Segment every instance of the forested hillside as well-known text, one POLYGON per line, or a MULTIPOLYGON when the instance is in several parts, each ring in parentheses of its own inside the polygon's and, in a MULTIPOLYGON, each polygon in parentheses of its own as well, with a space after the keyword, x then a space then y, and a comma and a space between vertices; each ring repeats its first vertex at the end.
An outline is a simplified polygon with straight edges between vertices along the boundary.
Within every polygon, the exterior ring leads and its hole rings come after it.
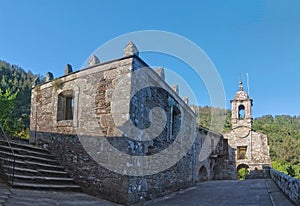
MULTIPOLYGON (((270 148, 270 154, 272 161, 272 165, 274 168, 300 179, 300 117, 284 115, 278 115, 274 117, 271 115, 266 115, 253 120, 252 130, 268 135, 269 142, 270 148)), ((198 112, 198 124, 202 126, 207 128, 211 128, 211 111, 216 110, 226 115, 223 131, 217 131, 222 133, 231 130, 231 125, 230 120, 231 114, 231 110, 225 110, 217 109, 209 107, 197 107, 193 106, 194 110, 198 112)))
POLYGON ((284 172, 292 176, 296 177, 300 179, 300 117, 284 115, 278 115, 274 117, 270 115, 266 115, 259 118, 254 119, 252 129, 268 135, 270 147, 270 153, 272 161, 272 165, 274 168, 284 172))
POLYGON ((29 130, 29 123, 31 90, 32 85, 37 75, 33 75, 31 71, 26 72, 20 67, 16 65, 11 65, 4 61, 0 61, 0 120, 1 124, 4 128, 8 134, 13 135, 28 136, 29 130))
POLYGON ((227 109, 215 108, 210 107, 206 106, 202 107, 200 106, 196 106, 193 105, 190 107, 194 110, 197 115, 197 124, 201 126, 220 133, 223 133, 231 130, 231 111, 227 109), (221 123, 221 126, 216 125, 217 123, 221 123))

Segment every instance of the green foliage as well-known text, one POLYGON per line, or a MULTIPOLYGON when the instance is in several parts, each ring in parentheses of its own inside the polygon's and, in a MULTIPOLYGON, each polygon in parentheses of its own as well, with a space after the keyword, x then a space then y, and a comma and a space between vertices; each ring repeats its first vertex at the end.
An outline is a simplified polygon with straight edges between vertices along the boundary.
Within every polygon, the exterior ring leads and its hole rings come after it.
POLYGON ((219 132, 226 132, 230 130, 231 130, 231 111, 227 109, 215 108, 210 107, 206 106, 205 107, 197 106, 191 106, 196 113, 197 115, 197 124, 203 127, 219 132), (220 123, 221 127, 217 125, 220 123))
POLYGON ((250 173, 249 172, 246 168, 242 168, 238 170, 238 179, 241 180, 245 180, 246 175, 250 173))
POLYGON ((273 168, 290 175, 300 179, 300 124, 300 117, 284 115, 278 115, 274 117, 270 115, 262 116, 262 117, 254 119, 252 129, 267 135, 269 140, 270 150, 271 159, 273 160, 272 164, 273 168))
POLYGON ((52 82, 52 86, 53 86, 55 90, 61 89, 63 86, 63 81, 61 79, 57 79, 52 82))
POLYGON ((21 138, 21 139, 25 139, 29 140, 30 136, 30 129, 28 128, 24 129, 23 129, 18 132, 15 132, 15 136, 17 136, 21 138))
MULTIPOLYGON (((6 111, 1 111, 1 113, 5 113, 6 116, 2 116, 0 120, 2 124, 6 125, 6 132, 11 135, 18 135, 21 131, 25 132, 28 127, 29 129, 30 117, 31 89, 35 78, 40 75, 35 75, 30 71, 26 72, 20 67, 16 65, 11 65, 4 61, 0 61, 0 88, 4 96, 3 91, 9 91, 12 97, 11 102, 13 102, 8 109, 7 107, 6 111), (15 99, 12 101, 13 97, 15 99)), ((1 107, 5 107, 3 102, 1 102, 1 107)))
POLYGON ((3 127, 7 133, 12 134, 14 133, 14 130, 18 128, 18 119, 14 118, 14 114, 13 111, 15 107, 15 105, 17 93, 13 94, 11 92, 8 88, 5 92, 0 89, 0 123, 3 127))
POLYGON ((287 172, 289 176, 295 177, 296 174, 294 169, 292 165, 289 165, 287 169, 287 172))
POLYGON ((298 165, 293 165, 286 163, 288 162, 280 161, 272 161, 272 167, 277 170, 282 172, 293 177, 300 179, 300 166, 298 165))

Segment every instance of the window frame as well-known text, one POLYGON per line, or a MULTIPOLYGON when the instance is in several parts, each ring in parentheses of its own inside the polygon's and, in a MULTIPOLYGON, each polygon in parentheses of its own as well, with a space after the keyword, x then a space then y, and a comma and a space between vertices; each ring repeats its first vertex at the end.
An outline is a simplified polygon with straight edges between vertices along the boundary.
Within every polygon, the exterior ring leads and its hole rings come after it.
POLYGON ((247 159, 247 146, 237 146, 237 158, 238 160, 242 160, 247 159))
POLYGON ((74 94, 73 90, 67 90, 58 94, 57 107, 57 122, 66 121, 72 121, 74 118, 74 94))

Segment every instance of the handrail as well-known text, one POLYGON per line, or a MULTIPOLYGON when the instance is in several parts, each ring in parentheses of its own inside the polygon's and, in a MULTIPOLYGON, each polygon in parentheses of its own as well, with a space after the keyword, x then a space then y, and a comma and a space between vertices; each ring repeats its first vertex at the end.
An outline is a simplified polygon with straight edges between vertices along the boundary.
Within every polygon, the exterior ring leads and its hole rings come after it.
MULTIPOLYGON (((12 156, 12 160, 11 162, 9 157, 8 160, 9 168, 12 168, 12 173, 11 171, 10 176, 11 184, 13 184, 15 171, 15 154, 13 150, 6 134, 1 124, 0 123, 0 128, 5 139, 10 149, 12 156), (13 163, 12 164, 12 165, 9 164, 13 163)), ((0 136, 2 136, 1 134, 0 136)))

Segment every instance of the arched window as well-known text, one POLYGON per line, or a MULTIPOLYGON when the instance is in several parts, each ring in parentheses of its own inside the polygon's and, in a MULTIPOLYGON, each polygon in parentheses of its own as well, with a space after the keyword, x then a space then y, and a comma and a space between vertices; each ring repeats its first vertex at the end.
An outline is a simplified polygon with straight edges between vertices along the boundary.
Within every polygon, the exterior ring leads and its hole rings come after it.
POLYGON ((238 110, 238 118, 239 120, 243 120, 245 117, 245 109, 244 105, 239 105, 238 110))
POLYGON ((66 90, 68 91, 64 91, 58 95, 57 113, 57 121, 66 120, 71 120, 73 119, 74 105, 74 95, 72 90, 66 90))

